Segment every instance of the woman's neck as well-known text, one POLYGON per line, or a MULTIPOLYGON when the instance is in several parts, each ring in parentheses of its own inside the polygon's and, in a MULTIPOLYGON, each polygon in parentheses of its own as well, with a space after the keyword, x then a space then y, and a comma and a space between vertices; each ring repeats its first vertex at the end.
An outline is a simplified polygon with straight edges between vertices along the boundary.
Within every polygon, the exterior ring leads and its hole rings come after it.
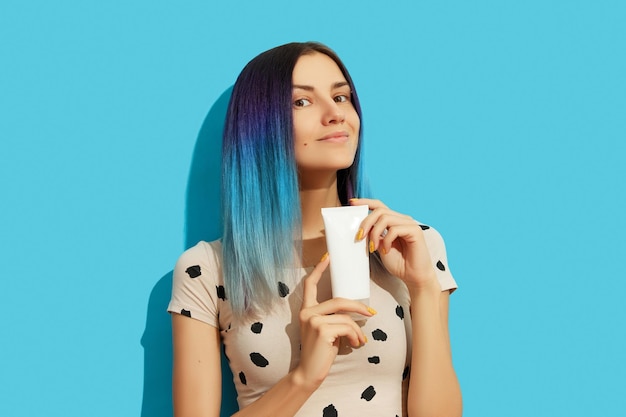
POLYGON ((300 193, 300 197, 302 216, 302 236, 303 240, 315 239, 323 236, 324 225, 321 213, 321 208, 328 207, 335 207, 341 205, 337 190, 337 183, 336 176, 325 183, 319 183, 315 186, 301 188, 300 193))

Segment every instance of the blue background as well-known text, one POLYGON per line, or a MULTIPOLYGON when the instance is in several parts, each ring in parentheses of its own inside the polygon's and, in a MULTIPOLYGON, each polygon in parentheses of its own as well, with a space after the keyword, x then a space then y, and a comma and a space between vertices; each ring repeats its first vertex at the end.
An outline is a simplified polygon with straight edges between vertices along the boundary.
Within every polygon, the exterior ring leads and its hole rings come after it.
POLYGON ((623 414, 626 340, 624 291, 625 209, 626 71, 626 4, 622 1, 495 0, 418 2, 320 1, 311 3, 235 1, 53 1, 4 0, 0 6, 0 277, 3 314, 0 349, 0 416, 170 416, 171 339, 167 307, 173 263, 186 246, 219 236, 217 179, 219 160, 216 140, 230 87, 246 62, 265 49, 290 41, 318 40, 333 46, 351 70, 363 102, 366 164, 375 194, 392 207, 438 228, 446 240, 451 268, 461 288, 452 297, 450 321, 455 363, 464 392, 465 416, 606 416, 623 414))

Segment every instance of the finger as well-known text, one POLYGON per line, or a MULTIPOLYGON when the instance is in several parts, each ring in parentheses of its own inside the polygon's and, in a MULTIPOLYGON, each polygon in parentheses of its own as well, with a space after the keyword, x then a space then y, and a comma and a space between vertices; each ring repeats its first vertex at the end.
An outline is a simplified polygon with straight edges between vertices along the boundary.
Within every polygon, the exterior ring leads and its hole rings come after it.
POLYGON ((402 239, 402 241, 408 244, 417 244, 419 248, 425 246, 425 242, 423 236, 423 232, 417 223, 413 223, 395 225, 387 229, 387 232, 384 237, 380 238, 378 242, 378 248, 382 250, 383 254, 388 253, 391 249, 394 242, 398 239, 402 239))
POLYGON ((378 209, 386 209, 387 207, 379 200, 363 198, 353 198, 349 200, 350 205, 357 206, 363 205, 367 205, 371 211, 369 214, 360 225, 356 237, 355 236, 356 241, 360 241, 366 237, 372 225, 376 223, 377 214, 373 213, 378 209))
POLYGON ((359 229, 357 233, 356 240, 361 240, 370 234, 372 227, 376 224, 380 222, 381 218, 386 214, 394 213, 386 207, 382 208, 378 208, 370 212, 366 218, 360 223, 359 229))
POLYGON ((390 228, 396 225, 401 223, 404 219, 399 218, 393 214, 388 212, 379 212, 376 217, 371 220, 375 220, 375 222, 371 227, 368 233, 370 239, 376 240, 387 235, 390 228))
POLYGON ((361 329, 359 325, 347 314, 334 314, 330 315, 317 315, 310 318, 309 323, 312 328, 319 331, 323 326, 345 325, 351 327, 355 333, 360 333, 361 329))
POLYGON ((403 237, 412 230, 417 234, 419 227, 414 220, 403 215, 399 216, 394 213, 384 213, 379 217, 377 222, 372 226, 368 234, 370 241, 369 250, 372 252, 380 247, 380 243, 384 241, 388 242, 392 242, 401 235, 403 237), (392 229, 396 229, 395 233, 391 233, 392 229))
POLYGON ((378 313, 372 308, 359 301, 342 298, 333 298, 324 302, 311 306, 308 311, 312 315, 334 315, 344 313, 357 313, 366 317, 370 317, 378 313))
POLYGON ((375 199, 357 198, 353 198, 348 201, 352 205, 367 205, 372 212, 371 214, 375 214, 374 212, 384 209, 388 210, 389 213, 393 213, 400 217, 411 218, 410 216, 392 210, 381 201, 375 199))
POLYGON ((303 286, 303 302, 302 307, 305 308, 313 306, 318 304, 317 297, 317 285, 323 273, 329 265, 329 257, 327 253, 326 253, 315 267, 311 273, 304 279, 303 286))
POLYGON ((353 198, 348 201, 352 205, 368 205, 370 209, 370 210, 374 210, 377 208, 386 208, 387 206, 379 200, 374 199, 360 198, 353 198))
POLYGON ((371 234, 372 238, 382 235, 385 229, 391 225, 409 223, 414 221, 410 216, 400 213, 394 211, 385 206, 381 202, 381 206, 373 209, 370 207, 372 210, 366 218, 361 223, 355 240, 361 240, 366 236, 371 234), (374 233, 370 232, 373 227, 378 225, 378 230, 374 233))
POLYGON ((399 231, 399 227, 390 227, 384 237, 379 238, 376 246, 376 250, 377 250, 385 255, 390 252, 394 242, 399 236, 400 238, 399 231))
POLYGON ((358 327, 352 320, 352 323, 345 322, 331 323, 324 323, 318 327, 318 332, 320 339, 328 341, 335 341, 340 337, 345 337, 353 347, 357 347, 366 343, 367 339, 360 327, 358 327))

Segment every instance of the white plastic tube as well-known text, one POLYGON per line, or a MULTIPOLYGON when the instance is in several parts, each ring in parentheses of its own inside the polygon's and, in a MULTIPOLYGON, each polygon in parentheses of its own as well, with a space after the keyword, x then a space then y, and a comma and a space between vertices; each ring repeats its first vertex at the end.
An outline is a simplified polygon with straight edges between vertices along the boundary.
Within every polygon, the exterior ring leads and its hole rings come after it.
POLYGON ((369 305, 370 289, 370 279, 369 256, 365 238, 358 242, 356 238, 360 224, 368 214, 368 205, 322 208, 321 211, 325 226, 326 241, 330 259, 331 284, 333 297, 338 297, 357 300, 369 305))

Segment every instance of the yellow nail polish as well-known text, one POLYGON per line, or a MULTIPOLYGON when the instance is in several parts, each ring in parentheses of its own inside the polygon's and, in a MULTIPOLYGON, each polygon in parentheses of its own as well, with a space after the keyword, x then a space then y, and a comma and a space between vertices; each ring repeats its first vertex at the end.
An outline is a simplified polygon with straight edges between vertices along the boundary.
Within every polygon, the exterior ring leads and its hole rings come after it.
POLYGON ((387 250, 383 247, 382 248, 383 255, 384 253, 386 255, 387 254, 387 250))
POLYGON ((368 342, 367 336, 364 336, 364 340, 365 338, 364 343, 366 343, 368 342))
POLYGON ((326 260, 328 256, 328 252, 324 253, 324 254, 321 259, 320 262, 322 262, 326 260))
POLYGON ((367 309, 368 312, 373 315, 377 314, 377 311, 371 307, 368 306, 367 309))
POLYGON ((362 228, 361 227, 358 231, 356 239, 358 240, 356 241, 360 241, 363 237, 364 232, 362 228))
POLYGON ((369 244, 369 252, 372 253, 375 251, 375 245, 373 241, 370 241, 369 244))

